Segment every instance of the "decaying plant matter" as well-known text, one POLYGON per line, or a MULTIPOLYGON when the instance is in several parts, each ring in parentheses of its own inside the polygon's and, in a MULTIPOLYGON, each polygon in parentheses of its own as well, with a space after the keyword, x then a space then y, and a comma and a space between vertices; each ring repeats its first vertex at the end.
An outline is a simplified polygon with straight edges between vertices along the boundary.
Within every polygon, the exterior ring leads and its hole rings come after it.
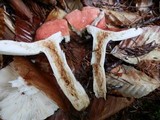
POLYGON ((0 118, 10 120, 40 120, 44 119, 49 120, 103 120, 107 118, 133 103, 134 99, 140 98, 146 96, 153 91, 160 88, 160 26, 160 18, 159 3, 152 0, 136 0, 132 1, 126 0, 41 0, 2 0, 0 6, 0 93, 0 118))
POLYGON ((107 84, 109 84, 113 86, 120 86, 120 89, 119 87, 118 91, 125 96, 130 97, 132 97, 139 98, 144 96, 151 92, 160 86, 160 81, 152 78, 148 76, 144 73, 135 69, 135 68, 129 66, 124 65, 120 66, 119 66, 113 69, 109 75, 108 73, 106 78, 107 80, 107 84))
POLYGON ((137 63, 142 61, 143 60, 152 60, 159 61, 160 56, 159 51, 160 41, 159 37, 160 37, 159 31, 160 33, 160 27, 158 26, 154 26, 150 27, 146 27, 142 29, 144 30, 143 34, 138 37, 131 40, 128 40, 124 42, 122 42, 117 46, 113 49, 112 54, 117 57, 124 60, 125 61, 132 64, 137 64, 137 63))

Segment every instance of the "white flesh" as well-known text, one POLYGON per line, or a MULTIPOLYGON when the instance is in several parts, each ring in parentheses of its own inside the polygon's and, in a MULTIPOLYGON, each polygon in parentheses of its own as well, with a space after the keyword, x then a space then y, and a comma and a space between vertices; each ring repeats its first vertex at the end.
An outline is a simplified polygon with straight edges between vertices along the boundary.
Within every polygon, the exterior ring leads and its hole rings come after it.
POLYGON ((66 59, 64 52, 61 50, 60 45, 59 45, 62 40, 60 36, 56 37, 58 38, 52 38, 54 39, 48 38, 48 40, 52 40, 53 41, 48 41, 48 44, 50 48, 45 47, 46 43, 44 44, 42 44, 42 48, 44 47, 43 51, 47 57, 52 68, 54 75, 55 76, 58 83, 62 90, 66 96, 70 101, 75 108, 76 109, 79 111, 87 107, 88 106, 90 101, 89 100, 88 96, 85 91, 83 87, 81 85, 76 79, 74 75, 68 65, 66 59))
POLYGON ((7 40, 1 41, 0 42, 0 54, 13 55, 34 55, 38 54, 42 52, 46 55, 52 68, 54 75, 59 85, 66 96, 70 101, 75 108, 76 109, 80 111, 81 110, 87 107, 89 104, 90 103, 89 98, 84 89, 78 81, 77 81, 68 65, 66 60, 65 55, 61 49, 59 43, 64 39, 59 31, 58 33, 54 34, 46 39, 36 42, 32 43, 16 42, 7 40))
POLYGON ((102 97, 106 98, 106 79, 104 67, 105 55, 106 47, 108 43, 110 40, 114 41, 118 41, 126 39, 133 37, 135 37, 141 34, 142 33, 142 29, 138 28, 138 29, 133 28, 126 30, 118 32, 108 31, 102 30, 93 26, 87 26, 87 30, 91 35, 92 33, 93 39, 93 46, 92 51, 93 49, 92 55, 91 62, 93 69, 93 79, 94 77, 93 86, 94 92, 96 97, 102 97))
POLYGON ((28 55, 35 55, 40 53, 41 52, 39 48, 36 43, 32 43, 18 42, 13 41, 9 40, 1 40, 0 43, 0 54, 9 55, 22 55, 20 56, 25 55, 23 56, 28 55))

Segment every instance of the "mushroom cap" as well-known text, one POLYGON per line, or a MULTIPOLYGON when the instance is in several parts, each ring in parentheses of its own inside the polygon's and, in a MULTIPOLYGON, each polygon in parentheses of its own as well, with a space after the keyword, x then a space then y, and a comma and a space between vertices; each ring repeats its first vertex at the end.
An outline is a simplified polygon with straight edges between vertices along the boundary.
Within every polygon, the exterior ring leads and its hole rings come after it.
POLYGON ((36 35, 35 39, 37 40, 41 40, 46 38, 50 36, 55 33, 59 32, 59 30, 62 34, 62 36, 68 36, 69 34, 69 30, 67 22, 65 19, 55 19, 57 20, 53 20, 46 22, 39 27, 40 28, 36 31, 36 35))
MULTIPOLYGON (((88 6, 89 7, 85 7, 81 10, 83 11, 77 10, 75 10, 65 16, 65 17, 72 27, 78 31, 80 31, 84 29, 85 29, 86 26, 91 24, 98 16, 100 12, 101 11, 97 8, 88 6)), ((105 27, 105 18, 104 18, 99 22, 100 23, 96 26, 102 29, 106 28, 105 27)))

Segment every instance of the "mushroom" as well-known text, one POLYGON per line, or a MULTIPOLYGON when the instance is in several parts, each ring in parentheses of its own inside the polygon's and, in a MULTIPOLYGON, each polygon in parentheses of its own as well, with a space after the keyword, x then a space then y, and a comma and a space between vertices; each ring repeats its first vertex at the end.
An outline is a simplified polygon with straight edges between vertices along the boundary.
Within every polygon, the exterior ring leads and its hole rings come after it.
POLYGON ((81 110, 87 107, 89 104, 90 103, 89 98, 81 84, 77 81, 74 75, 68 65, 66 60, 65 55, 61 49, 59 43, 64 39, 59 31, 58 33, 54 34, 47 38, 43 40, 32 43, 17 42, 6 40, 0 41, 0 52, 1 54, 10 55, 34 55, 38 54, 42 52, 46 55, 48 59, 52 69, 57 82, 64 93, 76 110, 80 111, 81 110))
POLYGON ((35 35, 36 40, 39 40, 44 39, 50 36, 55 33, 59 32, 59 31, 61 32, 63 37, 64 37, 66 42, 69 42, 70 40, 70 35, 69 30, 70 32, 67 21, 64 19, 54 19, 56 20, 51 20, 46 22, 39 27, 36 32, 36 37, 35 35))
POLYGON ((160 86, 160 81, 152 78, 145 74, 145 73, 135 69, 134 67, 123 65, 121 65, 111 70, 111 73, 106 75, 106 80, 108 85, 114 86, 118 86, 120 87, 116 90, 119 92, 124 96, 126 97, 130 97, 139 98, 145 96, 151 92, 153 91, 160 86))
POLYGON ((109 31, 105 30, 107 31, 89 25, 88 27, 87 25, 87 30, 91 35, 92 33, 93 39, 93 50, 92 55, 91 62, 93 69, 93 79, 94 77, 93 86, 94 92, 97 98, 98 97, 102 97, 106 98, 106 79, 104 67, 105 55, 106 47, 109 41, 118 41, 123 40, 140 35, 142 33, 142 29, 138 28, 138 29, 133 28, 126 30, 118 32, 109 31))
POLYGON ((13 120, 13 119, 18 120, 22 119, 25 120, 34 119, 36 120, 45 119, 53 114, 58 108, 58 107, 53 100, 52 100, 42 91, 31 85, 28 85, 24 78, 21 77, 13 67, 11 64, 4 68, 0 70, 0 93, 1 91, 0 98, 0 115, 2 119, 13 120))
POLYGON ((76 10, 73 11, 66 15, 65 18, 71 26, 73 31, 75 31, 78 35, 82 35, 82 33, 84 30, 85 28, 86 30, 86 26, 92 24, 92 25, 96 25, 96 27, 103 29, 107 28, 106 27, 106 23, 105 20, 104 11, 100 11, 100 9, 99 8, 87 6, 88 7, 83 7, 81 11, 76 9, 76 10))

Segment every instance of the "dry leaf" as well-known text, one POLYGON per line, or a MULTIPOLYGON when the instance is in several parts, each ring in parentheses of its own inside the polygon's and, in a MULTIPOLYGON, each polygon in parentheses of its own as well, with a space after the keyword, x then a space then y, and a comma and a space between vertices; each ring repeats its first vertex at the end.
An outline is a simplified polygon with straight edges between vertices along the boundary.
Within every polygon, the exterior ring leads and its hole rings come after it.
POLYGON ((22 0, 10 0, 10 2, 12 6, 12 9, 13 7, 16 12, 16 14, 17 14, 23 18, 24 20, 26 18, 27 19, 31 21, 32 21, 33 17, 33 14, 30 10, 24 3, 22 0))
POLYGON ((90 120, 104 120, 112 115, 116 113, 122 109, 129 106, 134 100, 135 99, 130 98, 132 99, 129 99, 121 97, 108 96, 106 100, 102 99, 94 98, 89 109, 89 113, 88 118, 90 120))
POLYGON ((64 17, 67 13, 63 10, 57 7, 55 7, 49 14, 46 19, 45 21, 55 20, 56 19, 60 19, 64 18, 64 17))
POLYGON ((83 6, 81 2, 81 0, 59 0, 60 4, 62 5, 66 12, 70 12, 76 9, 81 9, 83 6))
POLYGON ((40 22, 44 22, 46 18, 49 13, 53 8, 54 7, 49 5, 45 6, 44 4, 37 3, 39 2, 33 0, 29 1, 28 0, 24 0, 25 5, 29 8, 33 15, 33 19, 34 17, 33 22, 34 27, 35 25, 34 21, 35 23, 34 19, 36 19, 34 18, 39 19, 40 22))
POLYGON ((149 27, 145 27, 141 29, 143 29, 143 33, 139 36, 136 38, 130 39, 122 42, 117 46, 113 49, 111 53, 116 57, 125 61, 126 62, 133 64, 137 64, 143 60, 152 60, 159 61, 160 59, 160 48, 159 50, 160 42, 160 27, 158 26, 153 26, 149 27))
POLYGON ((15 22, 15 29, 16 35, 15 40, 18 41, 29 42, 33 42, 35 34, 36 31, 39 26, 46 18, 46 17, 48 14, 51 8, 50 6, 46 7, 45 7, 42 5, 41 5, 34 1, 25 1, 23 4, 25 5, 26 9, 29 9, 32 15, 32 20, 30 17, 30 21, 21 17, 17 16, 16 15, 15 22))
POLYGON ((160 38, 159 40, 160 36, 160 26, 150 26, 146 27, 141 28, 143 29, 143 33, 139 36, 137 38, 131 39, 124 41, 121 42, 119 46, 121 48, 131 48, 136 46, 140 46, 138 47, 151 43, 160 44, 160 38))
POLYGON ((151 7, 153 4, 153 0, 137 0, 136 2, 136 6, 138 10, 144 13, 144 12, 147 13, 150 11, 151 7))
POLYGON ((82 0, 82 3, 86 6, 94 6, 95 4, 102 2, 99 0, 82 0), (101 2, 99 2, 99 1, 100 1, 101 2))
POLYGON ((118 1, 112 0, 82 0, 83 4, 87 6, 104 6, 105 4, 109 5, 113 5, 117 3, 118 3, 118 1))
POLYGON ((56 5, 57 1, 55 0, 37 0, 45 4, 50 5, 48 4, 56 5))
POLYGON ((141 16, 139 14, 131 12, 119 11, 110 10, 107 8, 103 10, 105 11, 107 18, 107 23, 110 24, 117 26, 128 26, 133 24, 141 20, 141 16))
POLYGON ((113 69, 111 74, 107 75, 106 76, 107 84, 110 85, 114 86, 118 86, 121 87, 116 90, 121 93, 123 95, 128 97, 132 97, 139 98, 145 96, 151 92, 153 91, 160 86, 160 81, 158 80, 156 80, 148 76, 144 73, 132 67, 124 65, 120 66, 117 66, 119 67, 113 69))
MULTIPOLYGON (((14 26, 12 22, 8 13, 2 8, 0 8, 0 40, 3 39, 14 39, 15 33, 14 35, 15 30, 14 32, 14 26)), ((4 64, 3 57, 0 53, 0 70, 2 68, 4 64)))
POLYGON ((141 71, 145 73, 152 78, 159 80, 160 80, 160 59, 159 61, 151 60, 144 60, 140 61, 137 65, 137 68, 141 70, 141 71))
POLYGON ((67 114, 68 113, 66 113, 62 110, 58 110, 55 114, 45 120, 70 120, 67 114))
POLYGON ((3 39, 4 32, 5 30, 5 26, 4 15, 4 11, 1 7, 0 10, 0 39, 3 39))
POLYGON ((33 42, 33 36, 35 32, 35 31, 34 27, 33 27, 31 22, 24 20, 18 17, 16 17, 15 28, 15 39, 16 41, 29 42, 33 42))
POLYGON ((15 32, 13 23, 11 19, 9 18, 11 18, 9 14, 2 8, 0 8, 0 39, 14 39, 14 34, 15 32))

